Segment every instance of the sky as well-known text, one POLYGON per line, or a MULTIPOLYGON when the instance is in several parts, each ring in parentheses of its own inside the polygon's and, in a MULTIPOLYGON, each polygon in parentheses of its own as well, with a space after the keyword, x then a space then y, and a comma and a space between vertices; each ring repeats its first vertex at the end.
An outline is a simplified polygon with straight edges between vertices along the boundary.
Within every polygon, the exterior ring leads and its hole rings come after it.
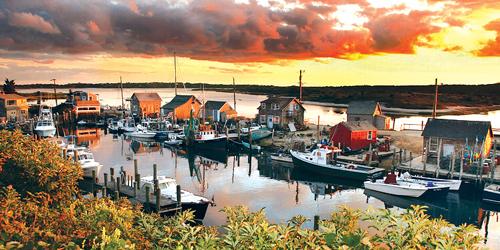
POLYGON ((435 78, 446 84, 483 84, 500 82, 500 0, 460 0, 456 1, 416 0, 236 0, 90 0, 83 1, 62 0, 1 0, 0 5, 0 77, 15 79, 17 83, 49 83, 54 77, 58 83, 79 82, 91 83, 118 82, 121 75, 125 82, 174 82, 174 52, 177 59, 177 82, 231 83, 233 76, 238 84, 252 84, 294 85, 298 83, 299 70, 305 70, 303 81, 305 86, 381 85, 433 84, 435 78))

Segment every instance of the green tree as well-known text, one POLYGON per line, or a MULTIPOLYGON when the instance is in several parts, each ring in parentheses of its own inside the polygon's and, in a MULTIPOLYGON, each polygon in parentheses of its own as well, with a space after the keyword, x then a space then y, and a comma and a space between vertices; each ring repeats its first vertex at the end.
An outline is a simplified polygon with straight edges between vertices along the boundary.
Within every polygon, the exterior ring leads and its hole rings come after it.
POLYGON ((3 87, 3 91, 8 94, 15 93, 16 93, 15 86, 15 81, 14 79, 10 80, 7 77, 5 80, 5 83, 3 87))

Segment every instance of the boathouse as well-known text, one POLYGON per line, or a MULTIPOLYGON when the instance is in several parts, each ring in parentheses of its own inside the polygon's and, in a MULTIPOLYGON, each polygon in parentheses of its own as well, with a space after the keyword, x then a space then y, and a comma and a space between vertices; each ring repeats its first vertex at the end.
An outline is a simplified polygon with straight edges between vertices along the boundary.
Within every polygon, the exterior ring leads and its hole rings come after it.
POLYGON ((367 121, 348 121, 339 123, 330 129, 330 142, 334 145, 340 144, 341 148, 348 151, 354 151, 369 147, 370 144, 376 143, 377 133, 377 129, 372 124, 367 121))
POLYGON ((204 114, 206 119, 218 122, 224 122, 237 116, 237 113, 229 103, 224 101, 207 101, 204 106, 203 111, 201 115, 203 118, 204 114))
POLYGON ((384 130, 386 129, 390 129, 391 121, 390 117, 383 115, 380 103, 373 101, 353 101, 348 104, 347 115, 347 121, 366 121, 370 123, 378 129, 384 130))
POLYGON ((455 165, 459 164, 462 155, 469 163, 478 162, 485 158, 488 158, 492 145, 493 132, 492 131, 491 122, 487 121, 475 121, 461 120, 443 119, 429 118, 422 133, 423 141, 424 162, 426 163, 439 165, 442 168, 448 168, 450 161, 455 161, 455 165))
POLYGON ((159 117, 160 113, 162 98, 156 93, 134 93, 130 99, 131 109, 132 115, 142 117, 159 117))
POLYGON ((190 113, 193 109, 193 116, 197 117, 201 106, 201 102, 193 95, 176 95, 171 101, 163 106, 161 111, 164 116, 171 117, 174 119, 186 120, 190 118, 190 113))
POLYGON ((0 94, 0 121, 18 121, 23 122, 28 119, 28 106, 27 99, 21 95, 15 94, 0 94))
POLYGON ((305 109, 297 98, 293 97, 286 97, 272 96, 267 99, 261 102, 258 111, 258 120, 260 124, 265 125, 269 128, 282 128, 286 126, 290 123, 294 123, 296 127, 297 126, 304 126, 304 115, 305 109))
POLYGON ((66 102, 63 103, 54 108, 54 112, 59 113, 63 115, 64 120, 71 121, 77 121, 83 119, 94 119, 100 115, 100 103, 98 99, 97 95, 89 92, 81 91, 76 91, 72 92, 71 89, 67 96, 66 102))

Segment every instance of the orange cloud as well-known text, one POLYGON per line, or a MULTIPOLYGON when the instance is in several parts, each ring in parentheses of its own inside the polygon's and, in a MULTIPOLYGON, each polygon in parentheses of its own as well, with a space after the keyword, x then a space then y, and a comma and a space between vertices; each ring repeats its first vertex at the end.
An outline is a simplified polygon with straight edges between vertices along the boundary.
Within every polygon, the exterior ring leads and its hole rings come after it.
POLYGON ((496 31, 496 39, 494 40, 489 41, 484 47, 476 53, 480 56, 500 56, 500 19, 497 19, 493 21, 484 26, 485 29, 493 31, 496 31))
POLYGON ((13 12, 15 13, 10 14, 9 20, 9 24, 12 26, 19 27, 30 28, 38 31, 43 33, 52 34, 59 34, 60 30, 54 25, 53 25, 40 16, 25 12, 19 13, 13 12))

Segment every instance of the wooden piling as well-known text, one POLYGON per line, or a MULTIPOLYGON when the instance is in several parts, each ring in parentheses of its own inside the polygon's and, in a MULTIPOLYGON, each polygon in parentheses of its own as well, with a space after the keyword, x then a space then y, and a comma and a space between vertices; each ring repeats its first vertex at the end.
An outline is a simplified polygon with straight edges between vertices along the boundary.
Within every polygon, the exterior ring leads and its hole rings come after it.
POLYGON ((402 162, 402 152, 403 152, 401 148, 399 151, 399 162, 398 166, 401 166, 402 162))
POLYGON ((133 187, 133 197, 136 197, 137 195, 137 187, 135 182, 132 183, 133 187))
POLYGON ((178 185, 176 187, 176 194, 177 204, 180 208, 181 204, 181 187, 182 186, 178 185))
POLYGON ((120 185, 121 187, 120 182, 120 177, 116 177, 116 183, 115 181, 116 189, 119 193, 120 192, 120 188, 121 190, 120 185))
POLYGON ((78 152, 76 149, 74 152, 74 162, 77 163, 78 163, 78 152))
POLYGON ((138 164, 137 159, 134 159, 134 177, 139 190, 140 190, 140 185, 139 180, 140 182, 140 177, 138 173, 138 164))
POLYGON ((396 162, 396 148, 393 149, 392 162, 392 167, 394 167, 396 162))
POLYGON ((490 174, 490 178, 491 182, 493 182, 496 168, 497 167, 496 160, 496 152, 497 142, 495 139, 493 142, 493 151, 492 160, 491 158, 492 165, 490 174))
POLYGON ((145 205, 144 203, 146 209, 149 210, 150 208, 150 187, 146 185, 145 188, 145 195, 146 200, 145 205))
POLYGON ((320 143, 320 117, 318 114, 317 129, 317 143, 320 143))
POLYGON ((372 146, 372 145, 370 142, 369 147, 368 154, 369 152, 368 159, 368 166, 371 166, 372 158, 372 153, 373 155, 372 149, 373 151, 372 146))
POLYGON ((95 187, 96 181, 96 171, 94 170, 92 170, 92 176, 91 189, 94 197, 98 196, 97 195, 97 191, 95 187))
POLYGON ((462 178, 463 173, 464 159, 464 150, 463 148, 460 152, 461 157, 460 158, 460 165, 459 180, 463 179, 462 178))
POLYGON ((454 178, 455 166, 455 151, 453 151, 452 154, 451 166, 449 171, 450 175, 451 180, 452 179, 454 178))
POLYGON ((485 141, 483 139, 481 146, 480 151, 479 149, 480 155, 480 160, 479 173, 480 177, 479 175, 479 179, 481 182, 483 178, 484 156, 487 153, 489 154, 489 152, 483 152, 481 151, 484 149, 484 145, 485 141))
POLYGON ((67 150, 65 147, 63 150, 63 157, 66 161, 67 157, 67 150))
POLYGON ((435 177, 438 178, 440 173, 440 165, 441 151, 442 143, 442 139, 440 138, 438 142, 437 159, 437 165, 435 173, 435 177))
POLYGON ((115 200, 119 200, 120 196, 120 195, 119 191, 115 191, 115 200))
POLYGON ((314 218, 314 230, 319 230, 319 219, 320 219, 319 215, 315 215, 314 218))
POLYGON ((114 180, 114 168, 110 168, 110 181, 113 182, 114 180))
POLYGON ((108 174, 106 173, 104 173, 104 185, 107 189, 108 178, 108 174))
POLYGON ((139 191, 140 189, 140 174, 138 174, 137 173, 135 182, 136 184, 139 191))
POLYGON ((160 211, 161 204, 160 203, 161 192, 157 187, 156 189, 156 193, 155 191, 156 199, 156 210, 158 214, 160 211))
POLYGON ((153 164, 153 180, 157 180, 157 164, 153 164))
POLYGON ((412 162, 413 156, 412 158, 412 153, 410 150, 409 155, 410 159, 409 160, 409 171, 410 175, 412 173, 411 169, 412 171, 412 162))
POLYGON ((127 184, 128 179, 127 179, 128 177, 126 171, 122 171, 122 183, 123 185, 127 185, 128 187, 128 182, 127 184))

